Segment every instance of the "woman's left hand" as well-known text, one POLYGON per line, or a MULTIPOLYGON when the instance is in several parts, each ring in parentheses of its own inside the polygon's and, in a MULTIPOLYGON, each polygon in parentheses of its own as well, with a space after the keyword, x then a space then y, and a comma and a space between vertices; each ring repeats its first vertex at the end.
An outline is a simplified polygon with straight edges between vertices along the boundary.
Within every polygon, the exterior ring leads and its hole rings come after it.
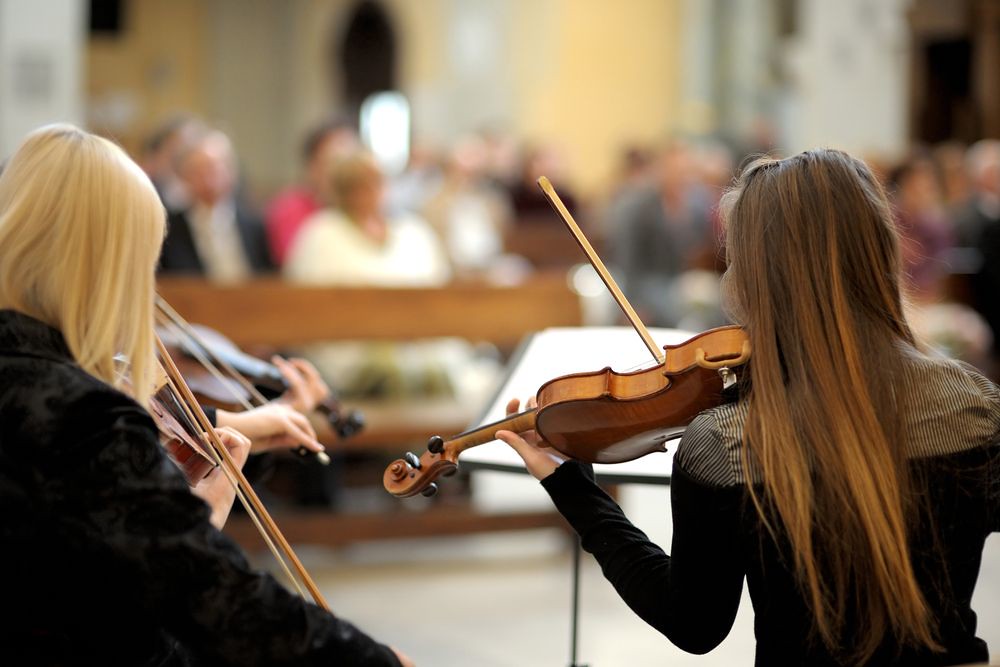
POLYGON ((278 449, 293 449, 303 446, 314 452, 321 452, 325 450, 324 446, 318 442, 315 431, 305 416, 288 405, 278 402, 273 402, 244 412, 232 413, 218 409, 216 420, 219 427, 233 427, 252 441, 252 454, 278 449))
MULTIPOLYGON (((537 479, 541 480, 553 473, 566 459, 555 450, 547 446, 534 430, 519 434, 505 430, 496 432, 496 438, 510 445, 524 461, 528 471, 537 479)), ((520 403, 516 398, 509 401, 506 410, 508 415, 517 413, 520 403)), ((525 406, 529 409, 535 407, 535 399, 531 398, 525 406)))
POLYGON ((303 414, 313 411, 317 406, 331 395, 330 389, 314 366, 304 359, 298 358, 285 359, 279 356, 273 356, 272 361, 279 370, 290 388, 277 400, 288 405, 303 414))

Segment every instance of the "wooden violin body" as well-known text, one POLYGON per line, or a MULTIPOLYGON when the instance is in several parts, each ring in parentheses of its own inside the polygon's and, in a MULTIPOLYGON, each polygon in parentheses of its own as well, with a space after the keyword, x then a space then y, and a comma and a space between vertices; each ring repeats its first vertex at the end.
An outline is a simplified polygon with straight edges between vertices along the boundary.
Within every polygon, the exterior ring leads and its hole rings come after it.
POLYGON ((618 373, 609 368, 591 373, 572 374, 551 380, 539 389, 536 398, 538 406, 535 430, 555 449, 577 460, 589 463, 619 463, 635 459, 655 451, 664 451, 666 441, 680 434, 697 414, 722 402, 725 381, 718 370, 741 366, 749 357, 749 345, 742 330, 736 327, 725 327, 704 332, 680 345, 665 346, 666 360, 663 365, 630 373, 618 373), (697 359, 698 351, 702 354, 702 363, 697 359))
POLYGON ((595 372, 566 375, 546 382, 535 395, 538 407, 448 439, 432 437, 427 450, 419 459, 412 453, 390 464, 383 477, 385 488, 394 495, 404 497, 431 491, 434 480, 457 469, 459 454, 467 448, 492 441, 497 430, 528 431, 534 429, 547 444, 568 457, 588 463, 621 463, 657 451, 664 451, 666 441, 680 434, 698 413, 725 401, 725 389, 735 384, 737 370, 750 359, 749 341, 741 327, 729 326, 706 331, 678 345, 664 346, 664 362, 651 368, 629 373, 618 373, 609 368, 595 372))

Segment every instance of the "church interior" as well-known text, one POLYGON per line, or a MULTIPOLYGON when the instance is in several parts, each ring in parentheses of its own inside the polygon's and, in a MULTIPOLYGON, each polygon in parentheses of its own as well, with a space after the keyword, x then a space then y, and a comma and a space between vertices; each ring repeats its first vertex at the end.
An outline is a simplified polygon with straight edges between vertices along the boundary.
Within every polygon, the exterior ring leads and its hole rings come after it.
MULTIPOLYGON (((658 350, 732 321, 721 276, 727 267, 720 204, 741 168, 760 156, 783 158, 814 148, 836 148, 862 159, 886 188, 901 241, 907 321, 926 346, 1000 381, 1000 236, 988 232, 1000 214, 1000 3, 991 0, 47 0, 0 0, 0 161, 13 154, 29 131, 48 123, 69 122, 120 145, 145 172, 163 201, 168 229, 157 272, 158 331, 200 404, 236 412, 282 395, 285 359, 304 359, 332 391, 308 419, 326 453, 275 451, 251 457, 245 475, 334 612, 423 665, 436 667, 750 665, 755 651, 753 608, 745 589, 729 636, 705 656, 679 649, 629 609, 523 463, 483 425, 504 419, 508 399, 525 402, 554 378, 608 368, 623 374, 650 367, 658 350), (610 274, 655 341, 646 346, 603 279, 610 274), (537 182, 549 180, 567 217, 537 182), (577 222, 587 243, 570 234, 564 216, 577 222), (586 244, 608 268, 590 264, 586 244)), ((598 480, 642 531, 669 553, 671 542, 671 462, 682 427, 648 454, 627 463, 597 464, 598 480)), ((994 663, 1000 664, 1000 536, 988 537, 972 604, 994 663)), ((255 526, 254 510, 236 504, 223 530, 260 568, 289 583, 255 526)))

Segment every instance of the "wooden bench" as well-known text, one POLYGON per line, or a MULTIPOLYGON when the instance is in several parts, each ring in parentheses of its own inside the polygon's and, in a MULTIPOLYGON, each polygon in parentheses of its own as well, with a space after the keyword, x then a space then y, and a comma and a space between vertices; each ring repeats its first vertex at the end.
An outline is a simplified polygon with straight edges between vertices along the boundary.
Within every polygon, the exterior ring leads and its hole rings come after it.
POLYGON ((479 283, 461 283, 439 288, 377 288, 303 287, 268 278, 234 285, 220 285, 193 278, 162 278, 158 284, 159 293, 188 320, 216 329, 244 348, 262 344, 279 347, 334 340, 408 340, 452 335, 472 341, 488 341, 509 350, 528 333, 552 326, 572 326, 581 324, 581 308, 578 296, 568 287, 564 274, 540 274, 517 286, 497 286, 479 283))

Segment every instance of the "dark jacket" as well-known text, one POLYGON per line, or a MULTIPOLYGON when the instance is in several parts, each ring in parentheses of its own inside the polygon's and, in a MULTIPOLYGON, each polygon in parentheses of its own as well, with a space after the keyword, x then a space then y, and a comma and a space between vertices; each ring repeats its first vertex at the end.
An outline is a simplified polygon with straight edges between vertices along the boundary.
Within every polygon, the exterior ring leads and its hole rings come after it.
POLYGON ((3 577, 4 624, 0 624, 0 644, 5 664, 56 665, 363 665, 399 667, 393 653, 349 624, 291 594, 269 576, 252 570, 238 547, 209 523, 208 505, 190 493, 183 476, 163 452, 149 414, 124 394, 90 376, 75 364, 59 331, 12 310, 0 310, 0 571, 3 577))
MULTIPOLYGON (((172 274, 205 275, 205 267, 196 247, 188 218, 188 212, 177 211, 168 213, 167 232, 160 258, 160 272, 172 274)), ((276 267, 271 257, 262 217, 238 203, 235 210, 236 225, 248 267, 253 274, 272 273, 276 267)))

